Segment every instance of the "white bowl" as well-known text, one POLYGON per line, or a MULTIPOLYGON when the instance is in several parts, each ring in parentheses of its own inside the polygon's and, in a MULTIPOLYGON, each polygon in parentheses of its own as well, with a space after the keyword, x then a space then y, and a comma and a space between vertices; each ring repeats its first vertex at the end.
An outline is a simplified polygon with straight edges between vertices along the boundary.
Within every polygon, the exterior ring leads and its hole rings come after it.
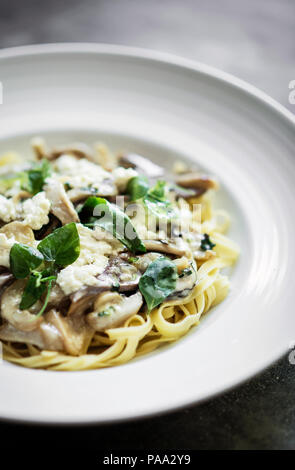
POLYGON ((203 65, 164 54, 115 46, 82 44, 18 47, 0 52, 0 79, 3 84, 3 103, 0 107, 0 152, 13 149, 29 154, 29 137, 42 133, 53 143, 66 142, 74 138, 89 141, 103 139, 113 148, 131 150, 148 156, 168 166, 177 158, 191 159, 217 176, 223 185, 218 204, 227 208, 233 217, 231 236, 241 245, 241 258, 232 273, 232 289, 228 298, 204 318, 199 326, 178 342, 123 366, 86 372, 60 372, 29 370, 4 362, 0 368, 0 417, 17 420, 54 423, 75 423, 108 422, 150 415, 201 401, 234 386, 259 372, 281 356, 295 338, 295 294, 293 285, 294 267, 294 192, 295 170, 294 156, 295 140, 295 120, 293 115, 269 97, 237 79, 203 65))

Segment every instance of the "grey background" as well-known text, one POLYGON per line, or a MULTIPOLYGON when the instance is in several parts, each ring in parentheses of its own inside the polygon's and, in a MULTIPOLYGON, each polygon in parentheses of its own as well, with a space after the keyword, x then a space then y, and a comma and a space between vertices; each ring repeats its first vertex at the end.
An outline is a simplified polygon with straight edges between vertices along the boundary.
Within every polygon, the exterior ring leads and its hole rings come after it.
MULTIPOLYGON (((265 91, 294 112, 295 107, 288 103, 288 84, 295 76, 295 1, 291 0, 184 0, 53 0, 45 2, 38 0, 21 1, 17 0, 0 1, 0 48, 36 43, 57 42, 99 42, 123 44, 160 50, 184 56, 209 64, 236 75, 265 91)), ((87 443, 93 449, 234 449, 295 449, 295 366, 290 365, 286 356, 265 372, 248 383, 209 402, 167 415, 138 422, 109 426, 72 429, 33 427, 28 428, 4 423, 0 425, 0 432, 9 441, 21 440, 36 444, 49 439, 52 446, 62 442, 66 435, 73 446, 87 443)))

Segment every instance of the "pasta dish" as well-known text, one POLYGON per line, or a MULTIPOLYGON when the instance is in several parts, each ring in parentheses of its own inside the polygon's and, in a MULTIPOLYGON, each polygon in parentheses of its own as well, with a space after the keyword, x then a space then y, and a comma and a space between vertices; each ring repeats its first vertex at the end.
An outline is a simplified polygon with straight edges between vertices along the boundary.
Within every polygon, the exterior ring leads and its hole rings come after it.
POLYGON ((0 159, 0 337, 3 345, 3 355, 6 360, 26 367, 65 371, 86 370, 119 365, 152 351, 161 345, 175 341, 200 322, 202 315, 223 300, 228 294, 229 280, 221 269, 234 264, 239 254, 239 247, 225 235, 231 219, 226 211, 214 209, 214 198, 219 186, 215 178, 177 161, 169 171, 141 155, 129 153, 113 154, 104 144, 98 143, 91 147, 81 142, 49 148, 43 138, 37 137, 32 140, 34 155, 30 161, 12 153, 4 154, 0 159))

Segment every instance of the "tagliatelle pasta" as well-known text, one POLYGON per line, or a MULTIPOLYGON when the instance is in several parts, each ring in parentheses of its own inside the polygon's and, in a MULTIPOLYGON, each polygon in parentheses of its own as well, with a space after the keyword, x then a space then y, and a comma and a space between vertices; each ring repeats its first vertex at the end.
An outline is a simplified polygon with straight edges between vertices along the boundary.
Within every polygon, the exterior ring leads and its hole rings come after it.
MULTIPOLYGON (((200 322, 202 316, 226 298, 230 285, 228 277, 222 273, 222 269, 233 265, 239 256, 239 246, 225 235, 230 223, 230 216, 225 210, 214 210, 213 196, 217 188, 202 175, 192 181, 178 174, 176 184, 168 182, 145 188, 138 179, 130 183, 133 178, 137 178, 141 171, 132 163, 128 174, 122 170, 113 173, 115 168, 124 168, 118 160, 113 170, 107 169, 106 161, 114 162, 114 158, 104 161, 105 168, 98 167, 96 176, 82 175, 82 183, 64 156, 70 156, 77 160, 77 153, 86 149, 66 149, 49 153, 39 146, 38 150, 50 161, 54 171, 50 176, 64 185, 62 195, 66 194, 80 219, 74 222, 77 226, 80 239, 80 255, 72 264, 54 272, 53 289, 48 295, 48 304, 44 307, 45 293, 38 300, 43 310, 40 323, 28 334, 28 323, 19 326, 24 329, 16 337, 28 337, 30 342, 6 340, 4 335, 16 328, 15 320, 2 314, 3 325, 0 329, 0 338, 3 343, 4 359, 26 367, 63 371, 88 370, 120 365, 154 350, 162 345, 176 341, 200 322), (191 227, 190 233, 184 230, 164 239, 162 232, 153 237, 138 215, 128 218, 136 232, 137 252, 127 239, 122 241, 122 236, 113 230, 112 238, 96 239, 98 231, 103 238, 107 225, 100 222, 100 229, 96 229, 97 221, 86 217, 85 196, 78 200, 85 204, 81 210, 76 203, 75 194, 83 192, 85 187, 89 189, 87 196, 91 198, 103 185, 106 194, 98 194, 108 202, 104 210, 112 210, 113 194, 109 195, 108 183, 116 195, 125 195, 144 206, 146 215, 154 217, 158 227, 160 218, 167 218, 169 231, 178 217, 187 220, 191 227), (49 341, 44 332, 48 327, 52 327, 55 343, 49 341), (115 274, 118 283, 107 289, 103 283, 109 280, 110 272, 113 283, 115 274), (82 270, 88 273, 85 286, 77 273, 82 270), (82 311, 76 312, 81 298, 88 300, 82 311), (68 331, 73 331, 76 343, 72 344, 68 331), (96 288, 97 294, 89 300, 84 292, 89 296, 96 288), (56 305, 52 292, 61 296, 56 305), (133 301, 134 310, 126 313, 133 301), (195 203, 200 210, 192 211, 195 203), (116 173, 120 179, 117 185, 115 178, 116 173), (51 349, 39 346, 50 344, 51 349), (54 344, 59 345, 59 350, 54 350, 54 344), (158 301, 151 293, 160 296, 158 301), (113 177, 111 183, 105 180, 113 177), (87 243, 88 237, 95 237, 87 243), (145 254, 142 244, 148 250, 145 254), (117 321, 120 314, 123 321, 117 321), (60 308, 63 303, 68 307, 60 308)), ((89 156, 80 156, 79 168, 88 167, 89 156)), ((30 307, 30 315, 36 315, 38 308, 30 307)), ((49 195, 45 182, 45 195, 49 195)), ((51 199, 51 214, 54 209, 51 199)), ((43 277, 48 290, 48 281, 43 277)), ((5 306, 2 299, 2 311, 5 306)), ((62 222, 61 227, 68 226, 62 222)))

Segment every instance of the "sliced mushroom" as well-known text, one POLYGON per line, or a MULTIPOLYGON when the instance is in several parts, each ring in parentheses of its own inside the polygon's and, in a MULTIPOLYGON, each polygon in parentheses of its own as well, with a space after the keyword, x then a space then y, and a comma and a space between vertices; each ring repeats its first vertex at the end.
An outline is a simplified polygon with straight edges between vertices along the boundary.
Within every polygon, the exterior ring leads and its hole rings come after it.
POLYGON ((131 292, 136 290, 141 276, 141 273, 137 267, 126 260, 127 257, 116 256, 116 257, 111 258, 104 272, 97 277, 98 282, 97 286, 88 286, 80 289, 69 297, 71 303, 67 315, 70 316, 74 315, 78 316, 84 313, 93 307, 94 302, 99 295, 107 291, 112 291, 115 289, 121 292, 131 292))
POLYGON ((38 327, 43 320, 41 316, 37 318, 35 314, 40 310, 42 305, 40 301, 36 302, 33 307, 30 308, 30 310, 21 310, 19 307, 23 291, 25 285, 25 281, 21 280, 17 280, 10 286, 6 289, 2 295, 1 302, 1 314, 2 318, 12 325, 17 329, 24 331, 31 331, 38 327))
POLYGON ((0 233, 1 233, 5 234, 7 238, 11 238, 14 237, 17 242, 25 244, 30 246, 34 246, 35 239, 33 230, 29 226, 24 224, 24 223, 18 221, 14 221, 9 223, 5 225, 0 229, 0 233))
POLYGON ((90 196, 110 197, 114 199, 114 202, 118 193, 117 188, 113 180, 106 178, 99 184, 99 188, 97 189, 94 187, 84 188, 82 187, 70 189, 67 193, 68 198, 74 203, 80 202, 84 200, 90 196))
POLYGON ((45 140, 41 137, 37 137, 39 136, 35 137, 31 140, 31 145, 33 150, 35 154, 37 159, 40 160, 44 158, 49 159, 48 150, 45 140))
POLYGON ((173 191, 175 194, 176 200, 180 198, 187 200, 193 197, 197 197, 204 193, 202 189, 200 193, 200 190, 189 188, 185 188, 181 186, 177 185, 173 185, 170 187, 170 191, 173 191))
POLYGON ((157 259, 158 257, 162 256, 160 253, 150 252, 143 255, 136 257, 135 262, 134 260, 134 265, 139 269, 141 273, 144 273, 148 267, 150 263, 151 263, 157 259))
POLYGON ((121 292, 128 292, 133 291, 137 288, 141 275, 139 270, 136 265, 128 261, 128 255, 123 254, 111 258, 105 270, 98 278, 102 285, 108 285, 112 288, 116 289, 121 292))
POLYGON ((92 307, 94 302, 98 295, 107 290, 110 290, 112 286, 110 280, 109 283, 101 286, 91 286, 83 287, 73 294, 70 297, 71 304, 67 314, 70 316, 74 315, 75 316, 79 316, 92 307))
POLYGON ((182 187, 195 189, 197 192, 198 197, 207 191, 207 190, 212 189, 218 189, 218 185, 217 181, 207 175, 197 172, 190 172, 192 173, 187 173, 179 175, 176 179, 176 184, 182 187))
POLYGON ((32 194, 27 191, 23 190, 20 191, 12 197, 12 200, 15 205, 17 205, 19 203, 24 201, 24 200, 32 197, 32 194))
POLYGON ((68 197, 62 184, 58 181, 52 178, 47 179, 47 183, 44 187, 46 196, 51 202, 51 212, 64 224, 72 222, 79 222, 79 218, 77 212, 76 212, 72 203, 68 197))
POLYGON ((86 323, 84 316, 79 316, 63 317, 60 313, 53 309, 46 314, 46 320, 56 328, 60 334, 63 342, 64 349, 67 353, 71 355, 78 356, 86 353, 90 343, 93 336, 94 331, 88 323, 86 323))
POLYGON ((94 303, 94 311, 87 315, 86 319, 89 325, 96 331, 104 331, 108 329, 116 327, 124 323, 129 318, 138 313, 143 303, 143 299, 141 293, 139 292, 128 297, 112 292, 108 292, 100 295, 94 303))
POLYGON ((195 286, 197 282, 197 269, 195 265, 195 263, 191 263, 190 267, 185 269, 185 270, 182 275, 179 276, 176 282, 176 286, 174 291, 169 297, 169 299, 176 298, 180 298, 187 297, 192 290, 195 286))
POLYGON ((60 351, 64 350, 64 346, 61 334, 54 325, 47 322, 43 321, 38 327, 31 331, 23 331, 16 328, 8 323, 4 324, 0 329, 0 339, 7 341, 25 343, 34 345, 43 350, 49 350, 60 351))
POLYGON ((41 229, 37 230, 34 231, 36 240, 41 240, 50 234, 56 229, 61 226, 61 222, 60 221, 55 215, 51 214, 49 214, 49 223, 41 227, 41 229))
POLYGON ((164 168, 154 163, 150 160, 140 155, 136 154, 130 154, 123 155, 119 157, 119 165, 125 168, 135 168, 143 174, 151 178, 158 178, 164 175, 165 171, 164 168))
POLYGON ((145 246, 148 251, 152 251, 170 254, 177 256, 185 256, 187 253, 187 245, 180 239, 177 246, 175 242, 174 242, 166 240, 143 240, 143 242, 145 246))
POLYGON ((65 154, 71 155, 79 159, 85 158, 93 162, 97 162, 96 155, 94 151, 91 147, 84 143, 80 142, 74 142, 69 144, 59 146, 51 150, 49 154, 49 159, 52 160, 56 159, 62 155, 65 154))

